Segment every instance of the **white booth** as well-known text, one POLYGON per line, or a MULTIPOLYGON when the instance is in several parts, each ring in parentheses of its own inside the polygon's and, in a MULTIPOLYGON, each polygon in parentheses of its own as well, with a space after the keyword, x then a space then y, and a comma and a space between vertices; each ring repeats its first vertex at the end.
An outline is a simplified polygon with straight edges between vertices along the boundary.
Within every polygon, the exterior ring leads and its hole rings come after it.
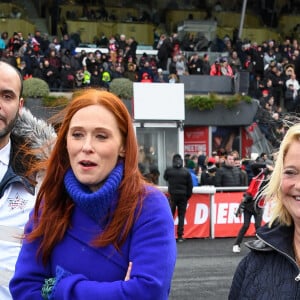
POLYGON ((185 118, 184 88, 184 84, 180 83, 175 84, 167 83, 134 83, 134 95, 132 107, 132 111, 134 120, 134 124, 139 145, 140 153, 139 161, 147 170, 153 166, 157 166, 160 173, 159 185, 165 185, 162 175, 166 167, 172 164, 172 158, 175 153, 179 153, 184 157, 184 135, 183 126, 185 118))

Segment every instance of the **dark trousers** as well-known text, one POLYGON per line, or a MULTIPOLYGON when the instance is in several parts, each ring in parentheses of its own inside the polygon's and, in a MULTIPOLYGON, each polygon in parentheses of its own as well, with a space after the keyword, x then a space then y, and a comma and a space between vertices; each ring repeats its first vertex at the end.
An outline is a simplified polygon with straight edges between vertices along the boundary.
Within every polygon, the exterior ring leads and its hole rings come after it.
POLYGON ((242 241, 244 236, 248 229, 249 228, 252 215, 254 216, 255 222, 255 229, 257 230, 261 225, 263 210, 261 209, 257 209, 252 211, 245 209, 243 213, 244 217, 244 223, 239 232, 236 240, 234 244, 236 245, 240 245, 242 241))
POLYGON ((176 210, 177 207, 178 215, 178 223, 177 232, 178 238, 182 238, 184 234, 184 221, 186 212, 187 204, 187 199, 186 195, 172 194, 174 195, 170 195, 170 202, 171 210, 174 217, 176 210))

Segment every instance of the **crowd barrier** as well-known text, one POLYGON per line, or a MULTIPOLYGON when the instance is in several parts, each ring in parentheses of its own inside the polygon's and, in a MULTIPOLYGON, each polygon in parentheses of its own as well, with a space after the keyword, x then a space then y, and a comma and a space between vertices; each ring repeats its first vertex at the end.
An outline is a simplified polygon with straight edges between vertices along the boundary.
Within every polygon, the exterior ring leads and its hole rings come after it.
MULTIPOLYGON (((239 205, 246 187, 217 188, 212 186, 204 186, 202 187, 194 187, 192 196, 189 200, 185 218, 184 237, 187 238, 213 238, 236 237, 243 223, 243 215, 236 217, 235 213, 239 205)), ((267 223, 270 217, 270 204, 267 203, 264 209, 263 219, 262 224, 267 223)), ((251 224, 245 236, 255 236, 254 218, 252 216, 251 224)), ((176 236, 178 220, 177 213, 174 218, 174 230, 176 236)), ((167 194, 167 186, 160 186, 160 190, 167 194)))

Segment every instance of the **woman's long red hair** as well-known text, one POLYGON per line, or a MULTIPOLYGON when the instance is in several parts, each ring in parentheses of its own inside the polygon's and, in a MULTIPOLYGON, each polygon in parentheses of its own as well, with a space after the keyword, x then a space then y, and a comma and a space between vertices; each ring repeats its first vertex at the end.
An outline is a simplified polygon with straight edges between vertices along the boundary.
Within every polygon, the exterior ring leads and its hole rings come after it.
POLYGON ((76 112, 84 107, 97 104, 105 107, 115 115, 123 140, 125 146, 124 171, 124 176, 119 189, 120 195, 117 207, 110 222, 104 232, 95 239, 94 245, 99 247, 113 244, 118 250, 126 239, 133 224, 135 216, 136 208, 141 206, 144 193, 144 180, 138 169, 138 148, 135 134, 131 118, 124 103, 116 96, 110 92, 93 89, 88 89, 74 94, 73 98, 63 112, 64 117, 61 125, 59 129, 57 139, 52 152, 45 166, 46 172, 38 194, 34 211, 33 220, 35 224, 34 230, 25 237, 30 241, 37 239, 41 239, 40 247, 37 254, 42 256, 43 263, 46 264, 50 257, 52 251, 55 246, 63 237, 69 225, 74 204, 67 194, 64 185, 64 175, 70 164, 66 147, 66 138, 71 119, 76 112))

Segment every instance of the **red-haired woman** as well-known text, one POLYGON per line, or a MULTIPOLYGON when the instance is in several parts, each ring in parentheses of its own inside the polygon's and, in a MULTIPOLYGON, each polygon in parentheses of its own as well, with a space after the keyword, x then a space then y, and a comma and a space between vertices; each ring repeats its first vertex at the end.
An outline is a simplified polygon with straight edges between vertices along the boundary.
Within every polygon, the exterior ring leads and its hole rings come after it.
POLYGON ((46 166, 46 173, 38 195, 34 211, 26 227, 24 241, 16 266, 15 274, 10 283, 10 290, 14 299, 142 299, 168 299, 176 257, 176 249, 173 220, 167 199, 159 190, 144 181, 138 169, 138 147, 131 118, 123 102, 110 92, 88 89, 75 93, 64 113, 64 117, 58 133, 57 140, 46 166))

